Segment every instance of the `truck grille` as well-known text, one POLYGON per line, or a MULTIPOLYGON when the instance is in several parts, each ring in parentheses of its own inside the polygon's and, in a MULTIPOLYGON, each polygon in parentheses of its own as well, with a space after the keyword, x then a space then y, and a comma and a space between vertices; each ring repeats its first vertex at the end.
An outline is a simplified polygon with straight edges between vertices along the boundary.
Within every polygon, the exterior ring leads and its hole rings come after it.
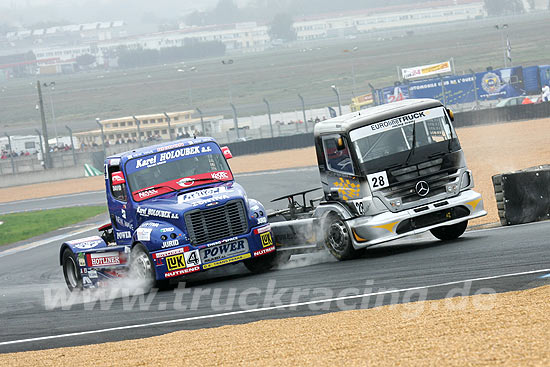
POLYGON ((194 246, 200 245, 229 237, 237 236, 246 233, 248 229, 247 218, 242 200, 233 200, 221 206, 209 209, 191 211, 185 214, 185 221, 191 241, 194 246))
POLYGON ((423 180, 429 184, 430 190, 428 194, 425 198, 435 197, 446 192, 446 185, 453 182, 457 179, 458 171, 456 168, 442 169, 442 159, 436 159, 427 162, 395 170, 390 172, 393 177, 397 182, 386 188, 381 191, 387 200, 401 199, 403 205, 402 210, 408 209, 410 204, 416 203, 419 199, 423 199, 416 193, 415 186, 418 181, 423 180))

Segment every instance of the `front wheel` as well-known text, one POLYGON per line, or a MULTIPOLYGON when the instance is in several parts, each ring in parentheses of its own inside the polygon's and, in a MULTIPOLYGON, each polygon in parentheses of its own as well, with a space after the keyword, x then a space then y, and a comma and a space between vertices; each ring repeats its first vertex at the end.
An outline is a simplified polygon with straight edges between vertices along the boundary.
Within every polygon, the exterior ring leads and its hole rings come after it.
POLYGON ((339 216, 335 214, 331 214, 327 218, 324 224, 324 241, 327 248, 334 257, 341 261, 354 259, 362 256, 365 251, 364 249, 356 250, 353 246, 350 232, 347 226, 339 216))
POLYGON ((67 286, 70 291, 80 290, 84 289, 83 288, 82 278, 80 273, 79 268, 76 263, 75 257, 72 251, 66 248, 63 253, 62 262, 63 272, 64 276, 67 286))
POLYGON ((275 252, 246 260, 243 262, 246 268, 253 273, 263 273, 268 271, 276 265, 278 259, 277 254, 278 253, 275 252))
POLYGON ((430 232, 437 238, 444 241, 457 239, 464 233, 468 225, 468 221, 464 221, 453 225, 447 226, 443 226, 431 229, 430 232))
POLYGON ((168 280, 156 280, 155 270, 152 262, 147 250, 144 245, 138 243, 132 248, 130 263, 130 277, 141 282, 145 291, 148 292, 153 288, 158 288, 160 291, 173 289, 177 286, 173 284, 168 280))

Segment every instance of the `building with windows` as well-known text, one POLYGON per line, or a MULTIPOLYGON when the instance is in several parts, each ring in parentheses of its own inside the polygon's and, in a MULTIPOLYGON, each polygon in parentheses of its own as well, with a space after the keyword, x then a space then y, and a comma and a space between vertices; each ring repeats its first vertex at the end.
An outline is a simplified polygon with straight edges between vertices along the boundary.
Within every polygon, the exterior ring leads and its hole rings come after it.
POLYGON ((477 0, 439 0, 412 4, 351 12, 332 14, 328 14, 296 20, 293 25, 297 35, 297 40, 302 41, 335 37, 343 37, 348 35, 392 28, 407 27, 481 18, 487 16, 483 1, 477 0))
MULTIPOLYGON (((193 116, 194 110, 163 113, 143 115, 131 116, 101 120, 98 121, 103 127, 106 143, 111 145, 138 141, 138 121, 139 123, 139 130, 142 141, 170 140, 169 125, 174 139, 178 136, 208 135, 220 132, 222 127, 221 122, 224 116, 204 116, 205 132, 202 131, 201 119, 193 116)), ((102 144, 101 129, 75 133, 74 136, 78 138, 80 142, 89 145, 98 145, 102 144)))

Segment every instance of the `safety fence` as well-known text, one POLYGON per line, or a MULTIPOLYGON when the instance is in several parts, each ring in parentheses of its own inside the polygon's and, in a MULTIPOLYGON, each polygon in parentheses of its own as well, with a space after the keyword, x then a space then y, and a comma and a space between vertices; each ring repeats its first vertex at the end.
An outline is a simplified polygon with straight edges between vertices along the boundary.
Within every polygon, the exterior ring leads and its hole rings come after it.
MULTIPOLYGON (((308 147, 313 145, 313 123, 302 124, 294 126, 273 126, 273 138, 269 126, 259 129, 241 130, 237 142, 236 132, 231 131, 221 136, 214 136, 220 144, 229 146, 234 155, 238 156, 308 147)), ((506 107, 455 113, 455 126, 459 128, 473 126, 509 122, 513 121, 538 119, 550 117, 550 101, 545 103, 510 106, 506 107)), ((83 164, 91 164, 98 169, 102 170, 104 156, 103 147, 94 147, 92 151, 75 151, 74 156, 72 151, 62 152, 52 152, 53 169, 67 169, 72 167, 84 176, 83 164)), ((45 169, 37 155, 1 159, 0 164, 0 176, 5 177, 10 175, 34 172, 38 174, 45 169)), ((134 143, 114 145, 105 148, 105 155, 111 155, 138 148, 140 144, 134 143)), ((143 145, 154 144, 159 142, 144 142, 143 145)), ((8 185, 0 184, 0 188, 8 185)), ((41 182, 38 177, 36 182, 41 182)))

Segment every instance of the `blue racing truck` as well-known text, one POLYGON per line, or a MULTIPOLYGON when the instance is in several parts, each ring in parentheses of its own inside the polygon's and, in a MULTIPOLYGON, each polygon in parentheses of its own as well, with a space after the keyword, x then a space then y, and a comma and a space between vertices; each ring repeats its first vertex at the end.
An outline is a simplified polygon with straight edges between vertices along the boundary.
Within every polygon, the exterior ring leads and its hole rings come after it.
POLYGON ((177 279, 185 275, 241 261, 251 272, 260 272, 270 269, 275 263, 276 255, 270 226, 267 222, 266 210, 260 202, 248 198, 243 188, 235 182, 227 161, 232 155, 227 147, 221 148, 213 138, 197 138, 176 141, 143 148, 109 157, 105 161, 105 183, 110 222, 99 228, 101 235, 65 242, 60 249, 60 263, 69 289, 95 288, 114 278, 128 276, 143 280, 148 288, 171 288, 177 284, 177 279))

